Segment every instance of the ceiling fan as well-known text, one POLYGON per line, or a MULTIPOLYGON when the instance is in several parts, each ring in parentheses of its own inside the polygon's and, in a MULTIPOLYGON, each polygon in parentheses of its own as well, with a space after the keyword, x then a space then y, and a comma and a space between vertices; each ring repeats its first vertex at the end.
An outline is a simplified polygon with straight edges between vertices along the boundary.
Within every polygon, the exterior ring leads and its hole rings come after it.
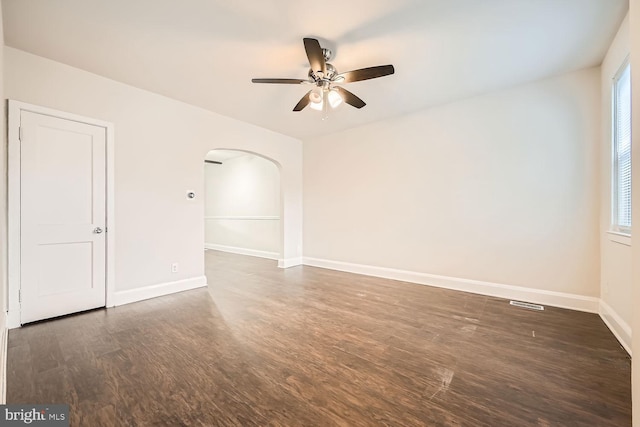
POLYGON ((305 94, 296 105, 293 110, 295 112, 303 110, 308 104, 313 109, 323 111, 326 115, 329 107, 335 108, 343 102, 359 109, 367 105, 364 101, 351 92, 338 85, 386 76, 394 73, 394 65, 384 65, 359 69, 343 73, 339 73, 335 67, 328 62, 331 58, 332 54, 331 50, 321 47, 318 39, 308 38, 303 39, 306 54, 310 64, 310 68, 307 79, 275 78, 253 78, 252 83, 291 84, 311 84, 316 86, 305 94))

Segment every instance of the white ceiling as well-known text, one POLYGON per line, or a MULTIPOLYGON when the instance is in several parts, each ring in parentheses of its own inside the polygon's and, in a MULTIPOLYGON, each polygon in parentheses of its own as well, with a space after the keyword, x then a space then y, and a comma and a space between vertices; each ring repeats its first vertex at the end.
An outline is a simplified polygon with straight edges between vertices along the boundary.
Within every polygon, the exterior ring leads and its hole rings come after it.
POLYGON ((521 83, 600 64, 608 46, 628 8, 628 0, 363 0, 308 2, 288 0, 2 0, 5 44, 301 139, 329 133, 521 83), (310 87, 297 85, 260 85, 249 82, 252 77, 277 77, 306 78, 308 67, 301 38, 316 37, 336 54, 332 63, 341 71, 391 63, 396 67, 396 75, 346 85, 369 105, 360 110, 344 105, 323 122, 319 113, 308 108, 297 114, 291 109, 310 87))

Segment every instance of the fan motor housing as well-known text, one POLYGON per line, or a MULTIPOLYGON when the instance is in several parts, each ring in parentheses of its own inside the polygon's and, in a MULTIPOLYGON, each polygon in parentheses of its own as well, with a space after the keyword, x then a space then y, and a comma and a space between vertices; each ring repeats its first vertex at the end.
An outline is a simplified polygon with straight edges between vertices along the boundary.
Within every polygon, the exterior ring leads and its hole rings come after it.
POLYGON ((334 76, 338 74, 338 70, 331 64, 330 63, 326 63, 326 73, 320 80, 316 75, 316 73, 312 70, 314 69, 309 69, 308 75, 310 79, 316 82, 320 82, 324 80, 331 80, 334 76))

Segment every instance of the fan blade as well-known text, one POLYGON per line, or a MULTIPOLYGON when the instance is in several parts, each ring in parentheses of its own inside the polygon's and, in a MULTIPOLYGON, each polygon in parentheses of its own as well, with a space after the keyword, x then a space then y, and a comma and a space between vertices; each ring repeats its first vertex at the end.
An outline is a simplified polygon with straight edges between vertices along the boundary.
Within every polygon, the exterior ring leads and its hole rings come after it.
POLYGON ((365 106, 366 104, 365 102, 354 94, 347 90, 341 87, 335 86, 334 87, 339 93, 342 97, 344 102, 353 106, 359 109, 365 106))
POLYGON ((254 83, 262 83, 285 84, 300 84, 307 83, 310 81, 308 80, 299 79, 279 78, 256 78, 252 79, 253 84, 254 83))
POLYGON ((296 105, 293 110, 295 112, 301 111, 303 109, 310 103, 310 99, 309 96, 312 91, 308 91, 300 100, 296 105))
POLYGON ((311 68, 315 72, 322 72, 324 76, 326 73, 326 65, 322 49, 317 39, 307 38, 303 39, 305 49, 311 68))
POLYGON ((389 75, 394 74, 394 69, 393 65, 385 65, 381 66, 377 66, 360 69, 347 72, 339 74, 334 80, 338 80, 341 76, 344 80, 339 81, 342 83, 347 83, 371 79, 385 76, 389 75))

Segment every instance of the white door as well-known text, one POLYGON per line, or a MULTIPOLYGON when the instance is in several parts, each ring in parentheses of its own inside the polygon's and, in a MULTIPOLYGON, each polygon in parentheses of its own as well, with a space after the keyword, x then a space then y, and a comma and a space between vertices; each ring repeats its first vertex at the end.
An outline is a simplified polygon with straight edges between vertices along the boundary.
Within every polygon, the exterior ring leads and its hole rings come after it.
POLYGON ((21 324, 85 310, 105 306, 106 268, 106 128, 22 110, 20 117, 20 157, 21 207, 20 222, 21 324))

